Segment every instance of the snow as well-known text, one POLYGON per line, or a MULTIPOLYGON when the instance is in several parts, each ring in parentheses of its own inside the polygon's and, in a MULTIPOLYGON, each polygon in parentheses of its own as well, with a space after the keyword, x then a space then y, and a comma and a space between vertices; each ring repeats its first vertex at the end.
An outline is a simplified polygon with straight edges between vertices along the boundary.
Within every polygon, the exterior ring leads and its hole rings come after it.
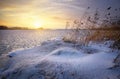
POLYGON ((110 51, 113 49, 109 48, 109 46, 110 42, 106 44, 107 43, 94 43, 92 42, 87 46, 80 47, 80 49, 76 49, 78 48, 74 47, 74 44, 70 43, 66 43, 59 39, 54 39, 47 41, 42 44, 40 45, 42 46, 35 47, 31 49, 23 50, 9 53, 8 56, 11 57, 8 64, 6 65, 5 69, 1 72, 0 77, 0 79, 119 79, 117 78, 120 72, 120 70, 110 70, 109 68, 113 66, 114 65, 113 61, 118 54, 118 51, 110 51), (87 52, 91 52, 91 54, 85 53, 87 52))
POLYGON ((63 47, 65 48, 60 48, 55 50, 52 52, 51 53, 52 55, 65 57, 68 56, 78 57, 76 56, 80 57, 83 53, 80 52, 72 48, 71 48, 63 47))

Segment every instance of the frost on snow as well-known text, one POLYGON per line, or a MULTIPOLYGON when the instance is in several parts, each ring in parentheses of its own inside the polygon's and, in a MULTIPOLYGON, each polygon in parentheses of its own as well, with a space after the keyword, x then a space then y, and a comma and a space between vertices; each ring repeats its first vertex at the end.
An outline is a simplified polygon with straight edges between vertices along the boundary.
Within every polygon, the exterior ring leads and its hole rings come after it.
POLYGON ((118 54, 118 51, 110 51, 112 50, 108 45, 102 44, 92 43, 92 41, 89 45, 78 50, 79 49, 74 48, 74 45, 69 43, 65 43, 62 41, 59 40, 55 41, 51 41, 45 42, 40 46, 36 47, 32 49, 25 50, 8 53, 10 54, 7 56, 11 57, 9 61, 9 62, 1 73, 0 75, 0 79, 119 79, 118 77, 120 74, 120 70, 118 70, 112 69, 114 70, 108 69, 114 65, 113 61, 118 54), (85 53, 89 51, 91 52, 91 54, 85 53))

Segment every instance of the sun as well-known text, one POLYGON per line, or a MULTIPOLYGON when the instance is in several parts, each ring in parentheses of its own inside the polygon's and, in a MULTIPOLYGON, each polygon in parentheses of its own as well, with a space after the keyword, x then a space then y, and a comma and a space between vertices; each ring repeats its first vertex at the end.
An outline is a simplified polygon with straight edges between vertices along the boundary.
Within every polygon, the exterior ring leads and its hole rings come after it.
POLYGON ((34 25, 35 28, 39 28, 42 27, 42 23, 38 22, 35 22, 34 25))

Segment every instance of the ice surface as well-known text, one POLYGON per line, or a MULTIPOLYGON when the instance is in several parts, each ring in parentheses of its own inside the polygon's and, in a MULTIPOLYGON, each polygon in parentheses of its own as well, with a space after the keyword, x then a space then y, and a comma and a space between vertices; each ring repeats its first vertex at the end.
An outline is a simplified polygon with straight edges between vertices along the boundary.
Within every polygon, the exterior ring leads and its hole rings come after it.
POLYGON ((116 57, 118 53, 110 50, 112 49, 110 48, 104 44, 92 43, 85 47, 81 47, 83 48, 78 50, 79 49, 74 48, 74 45, 70 43, 65 43, 62 41, 57 39, 52 41, 50 40, 45 42, 40 46, 30 49, 19 51, 9 53, 8 57, 9 56, 11 56, 10 61, 2 72, 0 76, 1 79, 118 79, 118 75, 120 75, 120 70, 110 70, 109 68, 114 65, 113 61, 115 57, 116 57), (92 51, 90 52, 93 54, 89 54, 85 53, 88 49, 92 51), (93 52, 95 53, 92 53, 93 52))

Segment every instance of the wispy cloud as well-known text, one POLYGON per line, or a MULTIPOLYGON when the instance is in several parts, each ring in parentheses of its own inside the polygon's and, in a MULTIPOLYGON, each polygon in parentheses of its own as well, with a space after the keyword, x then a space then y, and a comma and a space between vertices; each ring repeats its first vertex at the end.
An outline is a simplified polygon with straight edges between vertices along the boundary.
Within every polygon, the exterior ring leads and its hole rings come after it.
MULTIPOLYGON (((82 15, 88 6, 92 7, 91 8, 91 9, 100 8, 104 8, 108 6, 120 7, 119 5, 120 1, 118 0, 0 0, 0 17, 1 24, 10 23, 6 25, 15 25, 11 23, 15 23, 15 19, 19 19, 20 20, 16 23, 23 25, 22 26, 26 25, 35 20, 42 20, 48 24, 50 24, 49 25, 47 25, 52 27, 51 25, 56 26, 57 29, 57 26, 64 26, 66 21, 72 20, 76 18, 77 18, 82 15), (26 20, 26 24, 24 21, 22 20, 26 20)), ((47 26, 46 24, 45 26, 47 26)), ((32 24, 31 25, 32 27, 32 24)))

